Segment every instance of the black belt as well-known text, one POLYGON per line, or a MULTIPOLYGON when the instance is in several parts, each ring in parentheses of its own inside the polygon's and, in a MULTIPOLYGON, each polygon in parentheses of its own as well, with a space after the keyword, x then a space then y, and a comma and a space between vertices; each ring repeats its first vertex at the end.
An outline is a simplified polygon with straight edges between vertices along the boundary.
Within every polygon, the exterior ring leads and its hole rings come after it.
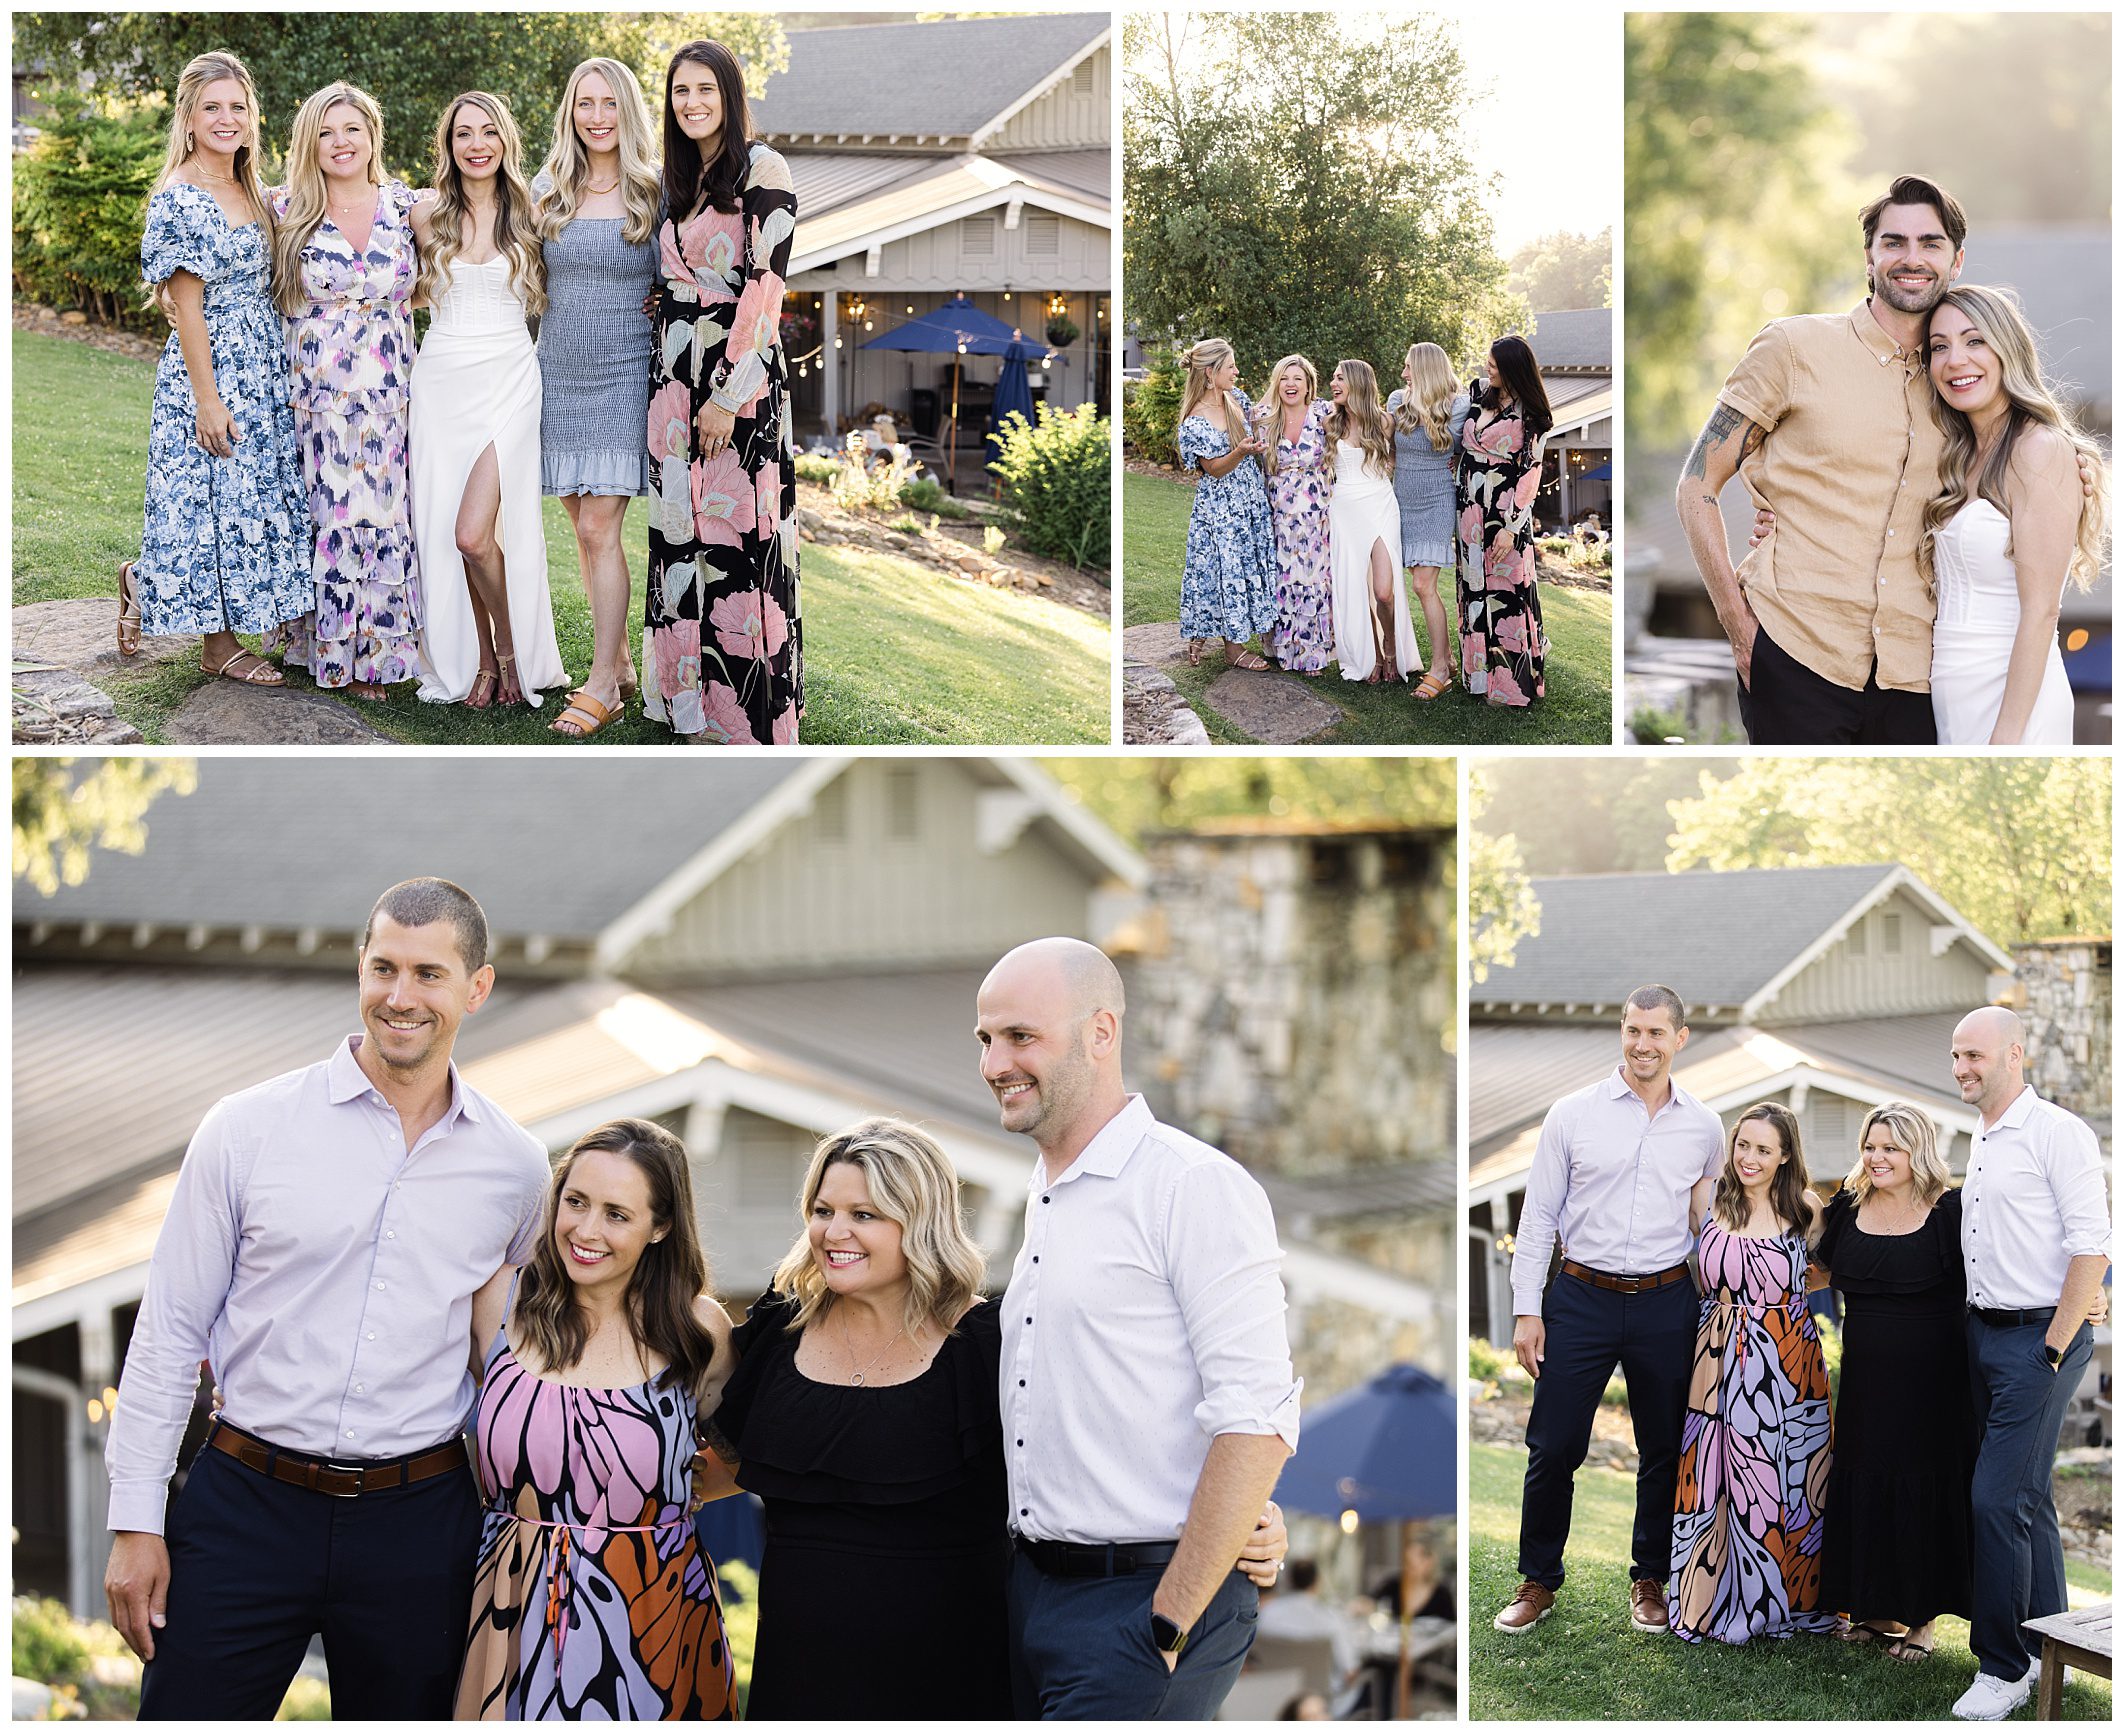
POLYGON ((2002 1328, 2023 1327, 2037 1325, 2048 1326, 2055 1318, 2055 1307, 2030 1308, 2017 1310, 1970 1307, 1971 1315, 1987 1325, 2002 1328))
POLYGON ((1159 1568, 1171 1561, 1177 1550, 1176 1542, 1085 1544, 1033 1539, 1020 1535, 1014 1536, 1015 1544, 1043 1574, 1065 1577, 1111 1577, 1159 1568))
POLYGON ((206 1446, 231 1456, 244 1466, 279 1481, 330 1496, 345 1498, 414 1484, 465 1467, 468 1459, 462 1437, 427 1450, 380 1461, 338 1461, 278 1447, 224 1422, 217 1422, 206 1446))
POLYGON ((1658 1290, 1682 1280, 1688 1275, 1688 1266, 1685 1261, 1662 1271, 1640 1276, 1619 1276, 1592 1269, 1567 1258, 1560 1263, 1564 1273, 1600 1289, 1628 1294, 1658 1290))

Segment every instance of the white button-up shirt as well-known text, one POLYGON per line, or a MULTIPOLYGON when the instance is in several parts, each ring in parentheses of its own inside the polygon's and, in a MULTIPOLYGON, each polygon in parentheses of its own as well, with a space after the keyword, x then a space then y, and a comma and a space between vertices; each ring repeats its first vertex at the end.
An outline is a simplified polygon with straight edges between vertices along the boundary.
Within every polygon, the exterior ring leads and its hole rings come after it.
POLYGON ((1628 1084, 1619 1065, 1601 1081, 1554 1102, 1543 1121, 1516 1233, 1511 1275, 1515 1315, 1538 1316, 1553 1249, 1559 1236, 1571 1260, 1612 1275, 1631 1276, 1657 1273, 1684 1261, 1694 1246, 1694 1225, 1688 1219, 1687 1197, 1697 1183, 1720 1172, 1725 1149, 1719 1116, 1671 1081, 1669 1098, 1654 1115, 1628 1084))
POLYGON ((1262 1187, 1227 1155, 1157 1122, 1140 1096, 1134 1096, 1054 1181, 1038 1162, 1028 1195, 1024 1239, 1002 1307, 1000 1386, 1013 1530, 1032 1538, 1088 1543, 1162 1541, 1179 1536, 1212 1438, 1225 1433, 1277 1435, 1296 1448, 1301 1384, 1293 1378, 1275 1224, 1262 1187))
POLYGON ((2011 1311, 2056 1307, 2072 1257, 2108 1254, 2109 1224, 2102 1155, 2096 1134, 2082 1120, 2025 1087, 1990 1129, 1976 1132, 1962 1191, 1962 1248, 1970 1307, 2011 1311))
POLYGON ((471 1298, 500 1265, 526 1259, 536 1236, 550 1167, 545 1148, 451 1070, 451 1105, 408 1152, 399 1116, 358 1066, 355 1036, 325 1061, 220 1100, 204 1117, 181 1166, 123 1368, 106 1446, 111 1529, 162 1533, 168 1484, 194 1403, 202 1359, 211 1362, 229 1423, 283 1447, 344 1460, 400 1456, 446 1440, 465 1426, 476 1389, 469 1369, 471 1298))

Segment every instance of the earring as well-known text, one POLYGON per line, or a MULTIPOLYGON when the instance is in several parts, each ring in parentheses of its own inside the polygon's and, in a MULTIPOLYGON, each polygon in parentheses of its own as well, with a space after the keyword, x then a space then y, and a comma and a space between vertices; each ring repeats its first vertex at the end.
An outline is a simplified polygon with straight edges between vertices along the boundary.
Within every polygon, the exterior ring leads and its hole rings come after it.
POLYGON ((193 133, 188 130, 185 136, 185 148, 186 154, 190 154, 195 147, 193 133))

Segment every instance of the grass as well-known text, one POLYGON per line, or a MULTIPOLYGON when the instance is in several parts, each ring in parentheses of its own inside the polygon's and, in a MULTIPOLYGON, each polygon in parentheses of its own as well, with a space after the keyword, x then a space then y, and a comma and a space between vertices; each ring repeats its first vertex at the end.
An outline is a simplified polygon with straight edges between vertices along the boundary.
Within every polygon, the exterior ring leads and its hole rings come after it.
MULTIPOLYGON (((1941 1618, 1934 1658, 1920 1665, 1897 1663, 1873 1647, 1848 1645, 1828 1636, 1803 1636, 1732 1647, 1637 1633, 1627 1622, 1626 1583, 1635 1482, 1614 1470, 1586 1468, 1577 1475, 1566 1584, 1551 1615, 1529 1633, 1509 1638, 1489 1624, 1517 1588, 1516 1552, 1524 1451, 1499 1444, 1470 1446, 1468 1531, 1470 1658, 1468 1711, 1471 1719, 1620 1719, 1836 1721, 1942 1719, 1976 1673, 1965 1620, 1941 1618)), ((2111 1685, 2075 1673, 2064 1694, 2067 1719, 2109 1720, 2111 1685)), ((2067 1565, 2073 1606, 2108 1599, 2110 1577, 2096 1567, 2067 1565)), ((2033 1719, 2033 1696, 2015 1719, 2033 1719)))
MULTIPOLYGON (((1066 606, 945 576, 930 567, 866 550, 812 545, 802 554, 807 673, 805 744, 1104 744, 1110 737, 1110 634, 1104 622, 1066 606)), ((116 565, 137 553, 153 370, 147 364, 39 333, 14 334, 14 600, 18 603, 113 595, 116 565)), ((459 745, 558 744, 546 726, 559 712, 558 696, 537 712, 424 705, 405 686, 385 704, 339 699, 384 733, 402 741, 459 745)), ((591 631, 572 531, 558 500, 544 501, 549 588, 564 665, 579 675, 590 665, 591 631)), ((151 742, 160 740, 169 716, 205 678, 182 659, 112 685, 118 712, 151 742)), ((628 560, 635 587, 629 618, 638 653, 648 514, 638 506, 627 515, 628 560)), ((670 734, 634 713, 600 733, 599 743, 663 743, 670 734)))
MULTIPOLYGON (((1603 593, 1548 585, 1542 591, 1543 619, 1552 644, 1545 670, 1547 695, 1530 709, 1515 711, 1475 703, 1457 690, 1429 704, 1418 703, 1403 686, 1370 686, 1343 681, 1336 670, 1303 682, 1308 690, 1342 708, 1345 717, 1319 743, 1366 745, 1511 745, 1608 744, 1612 741, 1611 598, 1603 593)), ((1130 471, 1124 481, 1123 614, 1127 626, 1177 620, 1192 486, 1130 471)), ((1205 702, 1205 692, 1224 668, 1214 651, 1200 669, 1177 666, 1165 670, 1187 702, 1200 714, 1212 740, 1226 744, 1250 743, 1205 702)), ((1458 635, 1447 603, 1453 665, 1458 666, 1458 635)), ((1441 591, 1450 590, 1450 578, 1441 576, 1441 591)))

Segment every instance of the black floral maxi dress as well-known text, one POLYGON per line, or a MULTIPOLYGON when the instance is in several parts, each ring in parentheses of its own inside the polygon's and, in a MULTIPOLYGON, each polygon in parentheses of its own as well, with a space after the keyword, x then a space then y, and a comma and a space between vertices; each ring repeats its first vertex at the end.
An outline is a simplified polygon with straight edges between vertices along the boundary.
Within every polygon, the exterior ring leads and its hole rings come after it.
POLYGON ((1523 708, 1545 694, 1544 664, 1547 649, 1536 577, 1533 504, 1541 481, 1546 434, 1532 436, 1516 403, 1485 422, 1478 385, 1470 387, 1477 404, 1461 425, 1455 467, 1458 513, 1459 572, 1458 603, 1462 672, 1467 693, 1492 705, 1523 708))
POLYGON ((803 705, 793 449, 780 321, 797 208, 788 166, 775 151, 754 142, 738 212, 666 213, 658 238, 660 276, 647 435, 655 484, 650 522, 643 687, 646 713, 678 732, 726 744, 795 744, 803 705), (736 415, 731 445, 712 457, 701 454, 696 415, 709 400, 736 415))

